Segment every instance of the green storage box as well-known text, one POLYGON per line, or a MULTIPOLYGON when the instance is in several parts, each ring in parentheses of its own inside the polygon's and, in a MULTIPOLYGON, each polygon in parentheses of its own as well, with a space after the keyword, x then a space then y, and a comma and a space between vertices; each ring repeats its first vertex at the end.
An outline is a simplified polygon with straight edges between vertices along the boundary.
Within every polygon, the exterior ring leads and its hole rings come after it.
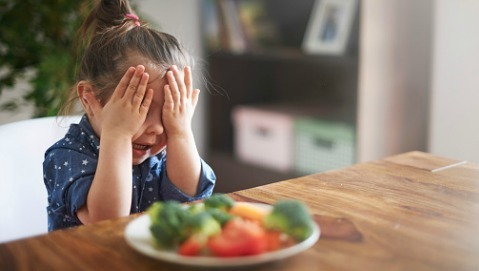
POLYGON ((351 165, 355 162, 355 135, 353 126, 341 122, 327 121, 310 118, 296 118, 294 126, 294 136, 295 140, 294 145, 295 152, 294 167, 296 171, 302 174, 310 174, 343 167, 351 165))

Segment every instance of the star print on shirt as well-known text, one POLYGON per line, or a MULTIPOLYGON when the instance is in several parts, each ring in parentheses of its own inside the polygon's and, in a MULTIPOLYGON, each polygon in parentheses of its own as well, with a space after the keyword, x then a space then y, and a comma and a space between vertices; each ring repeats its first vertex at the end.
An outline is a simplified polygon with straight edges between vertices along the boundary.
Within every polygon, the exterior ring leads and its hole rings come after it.
POLYGON ((87 165, 88 163, 88 159, 87 161, 86 159, 82 161, 82 165, 87 165))

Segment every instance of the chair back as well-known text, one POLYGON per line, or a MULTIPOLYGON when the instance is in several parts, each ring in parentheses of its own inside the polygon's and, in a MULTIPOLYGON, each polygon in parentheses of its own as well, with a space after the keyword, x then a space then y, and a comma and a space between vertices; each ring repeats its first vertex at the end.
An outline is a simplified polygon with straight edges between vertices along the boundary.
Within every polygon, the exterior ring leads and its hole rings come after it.
POLYGON ((79 123, 81 116, 64 116, 60 117, 48 117, 32 119, 0 125, 0 242, 8 241, 40 234, 47 232, 47 192, 43 180, 43 162, 46 149, 65 135, 71 123, 79 123))

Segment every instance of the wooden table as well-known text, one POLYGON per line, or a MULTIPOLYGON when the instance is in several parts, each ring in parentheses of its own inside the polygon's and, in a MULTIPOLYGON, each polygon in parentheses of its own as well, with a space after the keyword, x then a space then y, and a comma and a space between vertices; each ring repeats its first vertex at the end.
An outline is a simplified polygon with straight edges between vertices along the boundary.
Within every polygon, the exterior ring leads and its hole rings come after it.
MULTIPOLYGON (((310 249, 290 258, 271 263, 245 268, 249 270, 479 270, 479 165, 434 156, 419 152, 411 152, 375 161, 356 165, 346 168, 289 180, 232 193, 237 200, 272 203, 281 198, 299 199, 307 203, 322 231, 319 241, 310 249)), ((123 218, 51 233, 44 235, 0 244, 0 270, 192 270, 193 268, 170 264, 143 256, 128 246, 123 235, 125 225, 136 216, 123 218)))

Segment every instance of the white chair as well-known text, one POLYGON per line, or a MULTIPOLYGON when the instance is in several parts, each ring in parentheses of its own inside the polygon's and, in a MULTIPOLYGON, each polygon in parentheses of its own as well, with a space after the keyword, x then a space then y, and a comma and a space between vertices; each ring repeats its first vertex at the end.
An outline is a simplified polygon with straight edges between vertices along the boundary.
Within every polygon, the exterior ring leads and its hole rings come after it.
POLYGON ((79 123, 81 116, 69 116, 67 117, 49 117, 26 120, 3 125, 0 125, 0 242, 8 241, 40 234, 47 232, 47 215, 46 211, 47 201, 47 192, 43 180, 43 169, 42 165, 46 149, 65 135, 71 123, 79 123))

